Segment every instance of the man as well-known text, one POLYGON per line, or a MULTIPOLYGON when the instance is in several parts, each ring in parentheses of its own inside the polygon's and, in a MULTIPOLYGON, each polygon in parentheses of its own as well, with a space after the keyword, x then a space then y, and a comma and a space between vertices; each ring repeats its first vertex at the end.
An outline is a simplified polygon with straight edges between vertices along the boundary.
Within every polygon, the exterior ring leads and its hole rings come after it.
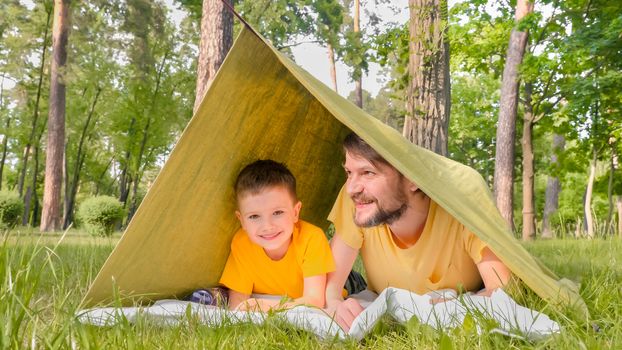
POLYGON ((420 295, 435 290, 451 288, 457 290, 478 291, 483 284, 486 288, 478 293, 487 296, 495 289, 504 285, 510 278, 510 271, 479 238, 434 202, 412 182, 408 180, 357 135, 349 134, 344 141, 346 182, 328 218, 335 226, 335 235, 330 242, 336 265, 336 271, 328 274, 326 297, 327 310, 345 330, 349 329, 353 320, 363 309, 355 299, 342 299, 341 290, 360 250, 367 275, 369 289, 377 293, 390 286, 410 290, 420 295))

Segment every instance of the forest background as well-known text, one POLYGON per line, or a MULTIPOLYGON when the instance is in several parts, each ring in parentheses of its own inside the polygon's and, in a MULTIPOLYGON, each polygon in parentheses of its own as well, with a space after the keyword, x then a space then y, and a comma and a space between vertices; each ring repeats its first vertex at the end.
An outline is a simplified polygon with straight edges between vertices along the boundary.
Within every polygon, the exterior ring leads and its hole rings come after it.
MULTIPOLYGON (((527 2, 466 0, 461 2, 409 1, 410 22, 403 24, 384 21, 375 13, 379 2, 391 7, 391 1, 325 0, 236 1, 232 6, 280 50, 290 55, 294 46, 311 41, 326 48, 331 68, 336 61, 347 65, 356 87, 348 99, 417 143, 477 169, 495 193, 498 206, 511 227, 525 239, 568 236, 583 237, 622 235, 622 171, 620 163, 622 128, 622 2, 584 0, 527 2), (372 61, 382 66, 388 78, 386 84, 375 97, 365 90, 364 73, 372 61), (417 122, 431 120, 435 126, 417 132, 417 122), (367 22, 360 22, 360 10, 366 13, 367 22)), ((173 4, 188 15, 179 23, 172 20, 169 7, 162 2, 142 0, 110 1, 95 0, 30 2, 10 0, 0 3, 0 189, 18 196, 24 208, 19 224, 55 231, 73 225, 77 208, 90 197, 105 195, 115 197, 125 209, 121 227, 128 223, 190 118, 197 98, 210 81, 201 81, 201 34, 209 30, 200 21, 212 20, 205 4, 222 6, 221 1, 178 0, 173 4), (65 42, 65 62, 56 45, 65 42)), ((224 52, 241 25, 230 18, 223 30, 224 42, 216 41, 224 52)), ((228 16, 220 7, 217 19, 228 16)))

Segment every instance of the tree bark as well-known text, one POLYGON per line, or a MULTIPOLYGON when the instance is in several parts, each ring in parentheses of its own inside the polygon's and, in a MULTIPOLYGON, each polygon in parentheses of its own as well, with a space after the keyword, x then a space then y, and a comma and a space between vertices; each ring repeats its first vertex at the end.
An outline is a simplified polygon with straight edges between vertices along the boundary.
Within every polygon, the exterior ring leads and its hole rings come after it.
MULTIPOLYGON (((2 149, 2 154, 0 162, 0 191, 2 188, 2 183, 4 166, 6 161, 6 157, 8 150, 8 134, 10 126, 11 116, 7 115, 5 130, 3 134, 2 149)), ((2 80, 0 83, 0 116, 4 110, 4 85, 5 77, 2 73, 2 80)))
MULTIPOLYGON (((502 81, 499 117, 496 138, 495 172, 494 177, 494 190, 497 206, 510 228, 514 231, 513 212, 513 189, 515 153, 514 144, 515 140, 519 81, 519 67, 523 59, 527 42, 528 33, 519 31, 515 27, 511 32, 502 81)), ((533 11, 533 4, 525 0, 518 0, 516 7, 516 21, 519 22, 524 16, 533 11)))
POLYGON ((614 202, 613 186, 614 184, 614 176, 616 171, 618 167, 618 162, 615 145, 616 137, 610 137, 609 144, 611 149, 610 164, 610 170, 608 182, 608 190, 607 190, 609 209, 608 207, 608 212, 606 224, 606 233, 614 235, 615 229, 613 222, 614 202))
POLYGON ((233 18, 231 13, 223 3, 225 1, 232 6, 233 0, 203 0, 201 24, 201 33, 197 71, 196 94, 193 112, 196 112, 205 94, 232 45, 233 41, 233 18))
POLYGON ((585 194, 584 207, 585 222, 587 233, 588 238, 593 238, 595 237, 593 217, 591 207, 591 200, 593 192, 593 185, 595 176, 596 168, 597 156, 595 150, 593 153, 593 157, 590 163, 590 172, 587 185, 585 194))
MULTIPOLYGON (((83 147, 88 134, 88 129, 91 121, 94 115, 95 108, 101 91, 102 90, 98 87, 86 120, 81 134, 76 157, 76 160, 74 164, 72 180, 68 187, 69 189, 66 188, 65 205, 63 224, 63 229, 67 229, 73 221, 73 213, 75 205, 75 200, 77 193, 78 186, 80 178, 80 174, 85 158, 83 147)), ((69 177, 69 172, 66 170, 67 177, 69 177)))
POLYGON ((617 198, 616 204, 618 215, 618 235, 621 239, 622 237, 622 195, 618 195, 617 198))
POLYGON ((49 103, 48 126, 45 179, 43 201, 43 208, 40 231, 46 231, 60 230, 61 226, 61 191, 63 175, 63 165, 65 130, 65 86, 64 71, 66 67, 68 38, 69 34, 69 0, 55 0, 54 11, 53 39, 52 43, 53 49, 53 57, 51 67, 51 78, 49 103))
POLYGON ((523 133, 521 142, 523 154, 523 171, 522 175, 523 185, 523 208, 522 212, 523 216, 522 239, 529 242, 535 238, 535 211, 534 188, 534 159, 532 138, 534 118, 532 104, 532 85, 528 82, 525 86, 525 104, 524 102, 525 111, 523 121, 523 133))
POLYGON ((333 86, 333 90, 338 93, 337 81, 336 66, 335 59, 335 55, 333 46, 331 44, 327 44, 327 50, 329 63, 329 67, 331 80, 333 86))
POLYGON ((48 41, 49 26, 52 14, 52 8, 46 6, 46 9, 48 9, 41 54, 41 61, 39 69, 39 78, 37 88, 37 94, 35 99, 35 103, 33 115, 33 118, 30 135, 24 150, 20 173, 18 180, 18 192, 20 196, 22 195, 24 186, 28 161, 30 154, 30 150, 33 144, 36 133, 37 125, 39 114, 39 106, 42 88, 42 84, 44 75, 45 60, 46 56, 48 41))
MULTIPOLYGON (((545 204, 543 216, 542 233, 542 238, 553 238, 554 236, 550 226, 551 216, 557 212, 559 204, 559 194, 561 190, 561 186, 559 178, 556 176, 549 176, 547 182, 545 193, 545 204)), ((565 144, 565 139, 563 135, 555 134, 553 136, 553 152, 551 156, 551 164, 556 168, 558 164, 558 152, 563 151, 565 144)))
MULTIPOLYGON (((355 103, 358 107, 362 109, 363 107, 362 81, 362 69, 358 66, 353 67, 355 71, 354 75, 355 85, 355 103)), ((356 33, 360 33, 360 0, 354 0, 354 7, 353 30, 356 33)))
POLYGON ((448 130, 450 110, 449 45, 447 38, 447 2, 442 0, 409 0, 410 17, 409 71, 409 75, 411 79, 408 89, 407 108, 403 131, 403 135, 415 144, 443 155, 447 155, 448 130))

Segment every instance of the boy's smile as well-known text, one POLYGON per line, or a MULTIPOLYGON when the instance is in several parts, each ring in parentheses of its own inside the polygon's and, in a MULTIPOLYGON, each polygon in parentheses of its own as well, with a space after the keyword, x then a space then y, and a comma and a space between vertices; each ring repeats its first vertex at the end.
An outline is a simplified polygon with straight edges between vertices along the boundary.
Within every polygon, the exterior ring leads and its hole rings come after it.
POLYGON ((242 226, 247 233, 252 242, 262 247, 267 255, 273 260, 279 260, 284 257, 291 241, 294 225, 298 221, 301 202, 295 200, 286 187, 282 186, 274 186, 262 189, 257 193, 248 193, 238 200, 239 211, 236 211, 236 215, 240 221, 242 226))

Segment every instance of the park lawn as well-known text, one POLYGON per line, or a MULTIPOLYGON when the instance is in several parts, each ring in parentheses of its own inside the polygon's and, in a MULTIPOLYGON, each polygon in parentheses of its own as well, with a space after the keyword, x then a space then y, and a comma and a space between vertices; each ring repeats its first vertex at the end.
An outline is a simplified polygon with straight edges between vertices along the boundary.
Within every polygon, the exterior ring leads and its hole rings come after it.
POLYGON ((272 317, 263 325, 240 324, 211 328, 200 325, 191 319, 179 326, 163 328, 143 321, 135 325, 125 324, 104 328, 80 325, 73 317, 80 301, 92 280, 118 240, 118 235, 111 238, 96 238, 79 231, 69 231, 58 245, 61 234, 47 234, 43 236, 32 230, 15 230, 5 234, 0 246, 0 348, 149 348, 294 348, 299 349, 332 347, 339 348, 422 348, 459 349, 482 348, 486 349, 509 348, 569 348, 573 349, 618 348, 622 345, 622 268, 618 262, 622 261, 622 240, 616 239, 587 241, 570 239, 542 241, 526 244, 527 249, 546 263, 553 271, 580 283, 580 292, 588 305, 592 318, 589 323, 556 312, 530 292, 515 294, 516 301, 537 309, 542 309, 563 326, 563 333, 535 342, 531 342, 488 333, 478 335, 474 327, 468 324, 444 334, 412 320, 404 326, 385 318, 363 341, 319 340, 313 334, 298 330, 272 317))

